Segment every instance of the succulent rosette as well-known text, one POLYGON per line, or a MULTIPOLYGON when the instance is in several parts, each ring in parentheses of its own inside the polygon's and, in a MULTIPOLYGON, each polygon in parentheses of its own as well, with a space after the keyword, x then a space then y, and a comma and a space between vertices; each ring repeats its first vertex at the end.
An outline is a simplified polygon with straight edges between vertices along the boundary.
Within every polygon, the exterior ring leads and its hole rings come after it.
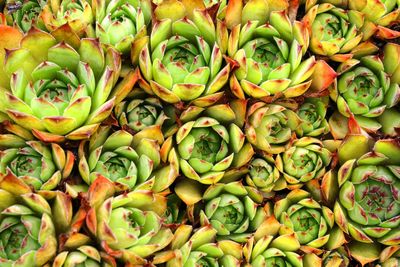
POLYGON ((307 26, 310 32, 310 48, 312 52, 316 54, 330 57, 335 60, 341 61, 349 57, 346 55, 359 45, 363 38, 362 28, 364 24, 364 17, 362 13, 355 10, 346 10, 329 3, 322 3, 322 4, 311 6, 303 19, 303 21, 307 26))
POLYGON ((207 12, 197 9, 193 9, 193 21, 186 17, 173 21, 168 18, 163 19, 155 23, 152 29, 150 37, 149 46, 146 45, 140 52, 138 50, 139 66, 144 79, 141 84, 144 90, 157 96, 168 103, 176 103, 182 101, 190 101, 192 100, 202 106, 211 104, 215 102, 222 96, 222 92, 219 92, 228 81, 230 69, 230 64, 225 64, 223 56, 227 40, 227 29, 221 22, 217 21, 217 27, 215 26, 211 17, 207 12))
MULTIPOLYGON (((265 23, 266 15, 258 18, 259 13, 254 13, 255 9, 266 11, 268 10, 268 5, 267 1, 251 1, 246 5, 247 9, 243 10, 242 17, 242 24, 236 25, 232 30, 229 39, 228 52, 229 56, 236 60, 238 67, 234 72, 230 79, 230 86, 233 93, 239 98, 245 99, 245 94, 255 98, 259 98, 271 96, 283 96, 287 98, 294 97, 301 95, 311 87, 311 77, 315 68, 316 62, 313 56, 303 60, 303 55, 307 51, 309 39, 308 32, 303 23, 296 21, 292 24, 284 11, 274 11, 269 14, 269 23, 265 23)), ((234 9, 228 9, 227 11, 237 12, 234 9)))
POLYGON ((257 189, 263 193, 264 197, 268 197, 273 196, 273 192, 281 190, 286 188, 286 182, 281 176, 277 167, 276 168, 274 157, 270 154, 264 153, 262 152, 260 156, 254 157, 248 166, 248 172, 245 179, 247 185, 251 186, 257 189))
POLYGON ((382 114, 386 109, 394 107, 400 101, 400 89, 398 81, 400 76, 396 68, 398 68, 399 63, 390 59, 391 57, 396 58, 400 58, 400 46, 389 42, 386 46, 383 61, 376 55, 368 55, 363 57, 359 60, 355 59, 351 59, 346 61, 339 66, 337 82, 331 87, 331 97, 337 104, 338 111, 344 116, 349 117, 351 113, 354 114, 357 121, 361 127, 370 132, 375 132, 381 128, 381 126, 376 118, 382 114))
POLYGON ((64 251, 58 254, 55 258, 53 262, 53 267, 79 266, 101 267, 115 267, 117 266, 115 261, 109 257, 104 257, 103 253, 99 252, 94 246, 84 245, 79 247, 72 251, 64 251))
POLYGON ((147 32, 146 28, 150 21, 151 17, 151 2, 148 0, 132 0, 128 1, 116 0, 110 0, 106 1, 96 0, 93 3, 96 15, 96 35, 100 40, 100 42, 114 46, 119 51, 125 54, 130 52, 132 43, 136 40, 146 36, 147 32))
POLYGON ((303 266, 302 256, 297 253, 301 246, 294 233, 290 231, 283 226, 272 216, 269 216, 264 222, 256 231, 254 235, 246 243, 243 249, 246 264, 244 266, 248 267, 250 266, 255 267, 268 266, 299 267, 303 266))
POLYGON ((57 246, 56 230, 65 230, 71 221, 72 215, 72 205, 68 197, 64 194, 60 192, 53 192, 52 200, 52 205, 41 195, 30 193, 22 194, 19 198, 7 191, 1 189, 0 194, 3 200, 1 204, 0 243, 0 262, 1 266, 43 266, 51 261, 56 254, 57 246))
POLYGON ((323 135, 329 133, 329 125, 326 116, 329 101, 329 97, 324 97, 320 98, 306 98, 303 104, 301 104, 297 111, 297 113, 301 120, 302 121, 300 127, 296 129, 296 133, 300 136, 308 136, 315 137, 323 135))
POLYGON ((399 201, 399 170, 400 160, 398 156, 398 145, 392 140, 381 140, 376 143, 373 152, 369 152, 358 158, 350 159, 343 163, 338 172, 339 196, 334 208, 335 220, 341 229, 346 233, 350 234, 355 240, 365 243, 371 243, 378 242, 385 245, 399 245, 400 206, 399 201))
MULTIPOLYGON (((226 178, 230 181, 239 180, 242 175, 246 174, 246 165, 253 157, 254 151, 250 143, 245 141, 245 137, 241 129, 244 125, 246 110, 246 100, 236 99, 226 103, 217 104, 206 107, 202 107, 191 105, 177 117, 168 121, 166 134, 176 134, 173 136, 176 141, 176 147, 180 161, 180 167, 181 171, 186 177, 197 181, 204 184, 212 184, 226 178)), ((173 143, 168 140, 162 147, 166 150, 172 148, 173 143)), ((169 118, 173 118, 175 114, 168 112, 169 118)))
POLYGON ((16 25, 21 31, 26 32, 33 26, 35 26, 41 29, 45 29, 43 22, 39 19, 39 15, 42 10, 42 8, 46 5, 46 1, 42 0, 31 0, 27 1, 13 0, 7 0, 4 12, 5 16, 6 14, 7 22, 11 25, 16 25))
MULTIPOLYGON (((86 141, 81 142, 79 152, 80 159, 79 164, 79 171, 83 180, 89 185, 93 183, 99 175, 104 177, 115 183, 120 190, 124 190, 138 188, 161 190, 168 187, 178 175, 178 169, 177 164, 170 163, 169 165, 161 167, 161 156, 158 141, 139 134, 134 136, 123 130, 112 133, 110 127, 104 126, 90 139, 88 146, 86 141)), ((148 134, 152 134, 151 130, 148 134)))
POLYGON ((48 142, 62 142, 65 138, 74 140, 88 138, 97 128, 100 123, 109 116, 115 101, 114 94, 119 99, 119 93, 133 85, 135 81, 134 76, 129 75, 114 88, 119 75, 121 66, 120 55, 112 47, 104 51, 96 39, 82 39, 76 49, 64 42, 58 43, 52 35, 36 29, 31 29, 22 39, 19 47, 8 51, 4 67, 0 69, 0 73, 7 78, 6 83, 1 85, 11 90, 2 90, 0 96, 3 102, 0 107, 13 121, 29 130, 32 130, 35 136, 48 142))
POLYGON ((322 141, 309 137, 303 137, 293 142, 290 148, 289 148, 282 153, 277 155, 275 163, 276 167, 282 174, 287 183, 289 188, 296 188, 300 187, 305 183, 311 180, 322 178, 326 172, 332 158, 332 154, 328 149, 324 147, 322 141))
POLYGON ((158 98, 152 97, 146 97, 142 99, 140 98, 127 99, 115 106, 114 112, 119 123, 123 127, 127 127, 135 132, 138 132, 146 128, 151 127, 161 127, 166 119, 168 118, 164 111, 164 106, 158 98))
POLYGON ((301 120, 297 114, 291 109, 278 104, 267 104, 263 102, 257 102, 249 107, 247 114, 248 118, 245 129, 246 137, 249 142, 257 148, 272 154, 277 154, 286 150, 295 131, 301 125, 301 120))
POLYGON ((149 261, 145 259, 156 252, 166 247, 173 240, 173 234, 171 230, 163 225, 160 215, 164 213, 166 208, 166 201, 165 197, 155 194, 151 191, 145 190, 132 191, 128 193, 113 197, 113 185, 106 179, 101 177, 89 188, 88 197, 91 207, 86 218, 86 224, 91 233, 95 235, 98 241, 106 252, 110 255, 133 265, 143 265, 149 261))
POLYGON ((19 126, 9 124, 5 127, 16 134, 9 133, 0 135, 0 147, 5 150, 0 151, 0 187, 5 188, 12 187, 17 185, 28 192, 33 188, 35 190, 52 190, 60 184, 61 180, 67 178, 70 174, 73 168, 74 162, 74 156, 72 152, 64 149, 59 145, 54 143, 48 144, 38 141, 27 141, 34 139, 28 131, 19 126))
POLYGON ((327 207, 320 204, 310 197, 310 193, 300 189, 294 189, 283 199, 276 202, 274 208, 274 212, 275 216, 281 223, 295 232, 297 238, 301 245, 312 248, 319 248, 324 246, 329 240, 331 230, 333 227, 335 222, 334 217, 334 213, 327 207))
POLYGON ((240 181, 223 184, 220 183, 209 186, 203 195, 204 207, 200 212, 200 221, 202 225, 206 225, 211 224, 214 229, 217 230, 217 234, 220 239, 229 239, 240 243, 245 242, 258 227, 263 223, 267 216, 267 213, 261 205, 263 198, 262 194, 258 191, 250 187, 243 186, 240 181))
MULTIPOLYGON (((3 209, 1 213, 2 215, 0 231, 1 241, 0 261, 3 266, 15 266, 16 260, 22 266, 28 266, 33 263, 33 266, 41 266, 48 262, 55 255, 57 244, 54 225, 49 214, 42 211, 42 207, 32 207, 28 205, 15 204, 3 209)), ((3 190, 1 195, 6 196, 3 190)), ((31 196, 38 197, 36 194, 31 196)), ((32 205, 31 201, 29 204, 32 205)))
MULTIPOLYGON (((229 123, 227 128, 217 120, 211 117, 204 117, 202 116, 194 120, 187 122, 179 128, 176 134, 177 151, 180 158, 179 164, 182 172, 188 178, 196 180, 204 184, 213 184, 222 179, 229 167, 239 167, 249 161, 253 152, 252 147, 245 143, 245 137, 240 127, 233 123, 229 123)), ((229 110, 227 106, 218 106, 220 111, 229 110)))
POLYGON ((76 34, 81 37, 95 37, 94 34, 93 24, 95 19, 91 5, 90 1, 82 0, 51 0, 44 6, 42 11, 40 14, 40 18, 43 22, 48 31, 54 31, 58 30, 65 31, 64 25, 67 24, 72 31, 76 34))
POLYGON ((223 266, 240 266, 240 262, 242 254, 242 246, 235 242, 227 240, 216 242, 216 237, 217 231, 210 226, 210 225, 202 227, 193 232, 193 226, 187 225, 180 225, 174 233, 174 238, 171 244, 171 250, 156 255, 153 261, 154 264, 158 264, 166 261, 166 267, 181 266, 186 266, 190 267, 201 266, 210 266, 214 267, 223 266))

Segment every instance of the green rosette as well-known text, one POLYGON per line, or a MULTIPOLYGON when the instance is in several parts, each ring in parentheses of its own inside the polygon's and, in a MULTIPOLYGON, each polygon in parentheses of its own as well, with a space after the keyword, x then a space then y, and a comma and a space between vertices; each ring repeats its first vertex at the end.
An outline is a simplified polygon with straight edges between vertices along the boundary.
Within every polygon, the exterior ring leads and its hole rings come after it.
POLYGON ((328 149, 324 147, 322 142, 317 139, 309 137, 304 137, 294 141, 293 142, 292 146, 282 153, 277 155, 275 162, 276 167, 282 174, 288 185, 287 186, 292 189, 301 187, 303 184, 315 179, 320 179, 325 175, 332 158, 332 154, 328 149))
POLYGON ((227 32, 226 26, 219 21, 216 26, 211 17, 205 10, 194 9, 192 19, 185 17, 174 21, 167 16, 154 24, 150 37, 149 44, 139 51, 133 51, 132 58, 138 58, 139 66, 144 79, 141 85, 143 89, 169 103, 177 103, 181 101, 191 101, 200 106, 211 105, 220 99, 222 95, 220 91, 229 79, 230 64, 226 64, 223 56, 225 52, 227 39, 225 39, 227 32))
POLYGON ((32 189, 37 190, 52 190, 61 184, 61 181, 69 177, 73 169, 75 157, 71 151, 65 150, 59 145, 55 143, 48 144, 38 141, 28 141, 35 139, 32 135, 22 127, 5 122, 5 127, 9 132, 0 135, 0 148, 3 149, 0 153, 0 188, 13 188, 21 193, 31 192, 32 189))
POLYGON ((398 245, 400 218, 399 189, 399 165, 400 161, 398 155, 394 154, 399 151, 398 146, 393 140, 380 140, 375 145, 373 152, 369 152, 356 159, 350 159, 343 163, 338 172, 338 183, 340 188, 339 195, 334 208, 336 222, 343 231, 349 234, 357 241, 364 243, 374 243, 378 242, 385 245, 398 245))
POLYGON ((165 226, 160 216, 166 212, 166 198, 149 190, 138 190, 117 196, 113 196, 114 190, 114 185, 104 177, 100 177, 90 186, 88 200, 91 207, 87 214, 86 223, 88 229, 96 238, 98 242, 107 254, 118 259, 128 265, 145 265, 150 263, 149 258, 153 256, 155 252, 159 251, 167 247, 173 239, 173 234, 171 230, 165 226))
POLYGON ((79 150, 79 171, 86 184, 91 185, 100 176, 107 178, 109 181, 114 182, 119 191, 137 189, 143 189, 159 191, 165 190, 175 179, 178 175, 178 171, 177 158, 173 150, 167 161, 163 163, 162 159, 164 152, 160 151, 159 141, 153 139, 151 135, 146 137, 143 133, 151 134, 152 132, 143 132, 133 135, 126 131, 120 130, 112 133, 110 127, 104 126, 91 138, 89 142, 85 141, 81 142, 79 150))
POLYGON ((75 140, 86 139, 95 132, 101 122, 110 115, 116 99, 114 95, 120 96, 121 91, 134 84, 135 80, 129 75, 115 87, 120 73, 121 65, 120 55, 112 48, 103 49, 97 39, 87 38, 72 46, 64 42, 57 42, 55 37, 38 29, 32 28, 22 39, 18 48, 8 51, 4 67, 0 71, 9 83, 3 84, 8 90, 2 90, 0 96, 2 100, 1 111, 17 124, 29 130, 38 138, 47 142, 62 142, 66 139, 75 140))
POLYGON ((120 52, 124 54, 129 54, 133 43, 147 36, 147 25, 149 24, 151 17, 151 4, 150 0, 131 0, 127 1, 117 0, 95 0, 91 3, 94 6, 96 18, 96 26, 95 33, 102 43, 112 45, 120 52))
MULTIPOLYGON (((316 62, 314 55, 308 58, 304 56, 309 44, 309 34, 305 25, 300 21, 291 22, 285 11, 272 11, 269 15, 268 23, 265 22, 267 15, 260 17, 261 13, 253 13, 253 10, 257 9, 267 13, 268 7, 267 1, 250 1, 243 12, 242 23, 233 27, 229 38, 228 55, 234 59, 238 65, 230 79, 230 86, 231 90, 236 97, 244 99, 246 95, 255 98, 278 98, 282 96, 286 98, 290 98, 299 96, 305 93, 310 87, 312 82, 311 78, 315 70, 316 62)), ((317 76, 313 79, 319 80, 317 76)))
POLYGON ((0 189, 0 198, 2 199, 0 207, 1 211, 0 222, 0 265, 6 267, 12 267, 16 266, 27 267, 37 267, 49 265, 54 257, 56 256, 58 239, 57 234, 61 233, 68 229, 72 220, 72 204, 69 197, 60 191, 42 194, 27 193, 20 195, 16 195, 2 189, 0 189))
POLYGON ((257 148, 271 154, 278 154, 286 150, 289 146, 294 132, 301 124, 301 120, 294 111, 281 105, 275 104, 267 104, 263 102, 256 102, 251 106, 247 112, 248 119, 245 128, 246 137, 249 142, 257 148))
POLYGON ((229 239, 240 243, 245 242, 258 227, 263 223, 268 214, 261 204, 263 200, 261 192, 252 189, 251 187, 243 186, 241 182, 233 182, 225 184, 215 184, 207 188, 203 195, 204 207, 200 212, 200 221, 202 225, 206 225, 211 224, 216 231, 219 239, 229 239))
POLYGON ((323 97, 321 98, 306 98, 303 104, 301 104, 297 111, 298 115, 302 121, 300 127, 296 130, 297 136, 304 136, 317 137, 329 133, 329 125, 326 118, 329 101, 329 97, 323 97))
POLYGON ((359 46, 364 34, 369 35, 367 29, 363 30, 364 20, 364 16, 360 11, 343 9, 332 4, 326 3, 316 4, 317 0, 310 4, 309 2, 306 6, 307 10, 308 10, 302 21, 307 25, 310 32, 310 48, 312 52, 318 55, 328 56, 333 60, 341 62, 351 57, 351 52, 359 46))
POLYGON ((295 189, 288 194, 285 198, 276 202, 274 208, 274 214, 278 221, 293 231, 296 235, 297 239, 301 245, 312 249, 323 247, 329 240, 330 234, 335 222, 334 217, 334 213, 327 207, 320 204, 310 197, 310 193, 300 189, 295 189))
POLYGON ((248 168, 248 172, 245 180, 247 185, 251 186, 262 192, 265 198, 269 198, 273 196, 275 191, 279 191, 286 188, 287 185, 285 180, 281 176, 279 171, 275 164, 275 159, 271 154, 263 153, 261 152, 259 156, 253 158, 253 160, 249 163, 248 168))
POLYGON ((147 97, 143 99, 128 99, 115 106, 114 112, 119 123, 123 127, 127 127, 134 131, 134 132, 138 132, 148 127, 157 126, 161 128, 165 120, 169 119, 168 118, 164 111, 164 106, 158 98, 152 97, 147 97))
POLYGON ((383 60, 376 55, 368 55, 364 56, 359 59, 351 59, 344 62, 338 67, 338 74, 337 81, 331 88, 331 98, 336 102, 338 111, 345 117, 349 117, 352 113, 362 128, 369 132, 377 132, 382 127, 377 118, 383 114, 386 109, 390 109, 398 104, 400 99, 400 94, 398 67, 399 63, 391 60, 389 58, 398 59, 400 56, 400 46, 393 43, 388 43, 385 47, 383 60))

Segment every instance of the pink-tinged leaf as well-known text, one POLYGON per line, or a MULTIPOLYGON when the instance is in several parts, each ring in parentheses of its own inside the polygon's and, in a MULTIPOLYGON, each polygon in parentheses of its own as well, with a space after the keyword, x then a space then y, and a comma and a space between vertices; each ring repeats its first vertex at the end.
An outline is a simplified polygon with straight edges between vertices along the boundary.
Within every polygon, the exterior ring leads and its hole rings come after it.
MULTIPOLYGON (((19 47, 19 44, 23 36, 21 32, 17 29, 6 25, 0 25, 0 62, 4 63, 5 55, 5 49, 11 49, 19 47)), ((8 77, 5 72, 3 68, 3 63, 1 67, 0 65, 0 86, 6 88, 10 87, 9 86, 9 82, 8 77)))
POLYGON ((320 92, 326 89, 332 84, 334 80, 337 76, 336 72, 332 69, 326 61, 322 60, 318 60, 315 67, 314 72, 311 78, 312 79, 312 83, 310 87, 310 91, 311 93, 316 92, 320 92))

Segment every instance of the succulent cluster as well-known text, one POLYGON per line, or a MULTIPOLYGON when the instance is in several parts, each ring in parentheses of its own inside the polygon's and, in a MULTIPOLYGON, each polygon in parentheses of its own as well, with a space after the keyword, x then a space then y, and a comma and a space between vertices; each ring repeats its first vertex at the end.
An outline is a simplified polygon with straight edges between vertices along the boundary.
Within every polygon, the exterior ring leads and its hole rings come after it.
POLYGON ((87 267, 148 266, 171 267, 221 266, 342 267, 352 266, 393 267, 400 265, 400 2, 395 0, 211 0, 0 0, 0 165, 0 267, 87 267))

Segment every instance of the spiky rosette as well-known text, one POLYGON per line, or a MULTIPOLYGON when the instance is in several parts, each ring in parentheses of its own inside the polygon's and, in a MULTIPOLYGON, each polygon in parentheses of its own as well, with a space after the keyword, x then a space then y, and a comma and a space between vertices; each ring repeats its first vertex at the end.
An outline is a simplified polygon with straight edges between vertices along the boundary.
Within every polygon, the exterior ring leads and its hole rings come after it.
POLYGON ((165 107, 158 98, 153 97, 149 97, 147 95, 142 98, 138 98, 128 99, 120 103, 115 107, 114 112, 119 123, 121 127, 127 127, 134 131, 134 132, 138 132, 146 128, 151 127, 161 128, 165 120, 169 119, 168 118, 164 111, 165 107))
POLYGON ((19 190, 21 194, 31 192, 31 187, 35 190, 52 190, 60 184, 61 180, 67 178, 70 174, 73 168, 75 157, 71 151, 66 151, 59 145, 54 143, 48 144, 38 141, 29 141, 34 139, 30 133, 18 125, 7 124, 5 127, 10 133, 0 135, 0 147, 5 150, 0 152, 0 188, 12 188, 19 190))
POLYGON ((113 0, 109 1, 99 0, 94 0, 92 4, 96 14, 96 35, 102 43, 109 44, 113 46, 122 53, 126 54, 130 52, 132 43, 136 41, 138 43, 145 39, 147 34, 147 25, 149 24, 151 17, 151 5, 150 0, 141 0, 129 1, 113 0))
POLYGON ((338 67, 338 78, 331 88, 331 97, 337 104, 338 111, 343 115, 349 118, 352 113, 362 128, 370 132, 377 132, 381 127, 380 123, 375 118, 379 116, 388 108, 394 107, 400 101, 400 88, 398 83, 399 75, 397 70, 399 64, 390 60, 391 56, 396 59, 400 57, 400 46, 389 42, 386 46, 383 62, 377 55, 368 55, 363 57, 359 60, 355 59, 351 59, 344 62, 338 67))
POLYGON ((303 104, 298 108, 297 113, 301 120, 301 126, 295 132, 300 136, 308 136, 315 137, 329 133, 329 126, 326 118, 328 105, 329 105, 329 97, 324 97, 322 98, 307 98, 303 104))
POLYGON ((21 126, 33 131, 34 135, 40 139, 49 142, 61 142, 66 138, 74 140, 87 138, 95 131, 100 123, 109 116, 115 102, 113 95, 117 95, 122 90, 134 84, 135 80, 134 76, 129 75, 114 89, 120 73, 121 63, 119 54, 111 47, 104 51, 96 39, 82 39, 75 48, 64 42, 58 43, 52 35, 36 29, 31 29, 23 38, 19 46, 12 50, 8 50, 4 66, 0 71, 1 75, 6 77, 5 83, 1 85, 11 90, 3 92, 0 96, 4 101, 1 111, 6 113, 11 119, 21 126))
POLYGON ((376 241, 385 245, 399 245, 399 231, 397 230, 400 224, 399 187, 399 157, 394 155, 393 152, 399 151, 398 146, 389 140, 383 141, 377 141, 373 152, 369 152, 357 159, 351 159, 342 164, 338 172, 338 183, 340 188, 339 197, 335 204, 335 220, 342 230, 352 236, 355 240, 366 243, 374 243, 376 241))
POLYGON ((284 199, 280 200, 275 203, 274 212, 275 216, 281 223, 294 231, 300 244, 307 247, 315 248, 319 248, 325 245, 328 241, 330 236, 330 232, 334 225, 334 214, 328 207, 321 205, 318 202, 311 198, 309 193, 300 189, 295 189, 288 194, 284 199))
POLYGON ((347 58, 351 58, 351 51, 359 45, 363 38, 362 28, 364 24, 364 18, 362 13, 354 10, 345 10, 329 3, 322 3, 311 7, 307 6, 309 9, 303 21, 307 26, 311 34, 310 41, 310 49, 316 54, 331 57, 331 59, 338 61, 342 61, 347 58))
POLYGON ((45 197, 49 200, 38 194, 28 193, 21 195, 20 198, 0 188, 0 194, 2 199, 1 210, 0 236, 1 241, 0 252, 0 264, 3 266, 43 266, 50 263, 57 251, 57 239, 56 230, 58 233, 66 230, 72 219, 72 205, 69 198, 64 194, 60 192, 55 192, 45 197))
MULTIPOLYGON (((230 80, 230 86, 233 93, 240 98, 245 98, 245 94, 255 98, 261 98, 271 96, 278 97, 282 95, 287 98, 299 96, 309 89, 311 82, 310 78, 314 71, 316 62, 314 57, 302 60, 304 53, 307 51, 309 39, 308 32, 303 23, 297 21, 292 24, 284 11, 274 11, 269 14, 269 23, 265 23, 266 14, 253 13, 254 8, 267 13, 268 5, 267 1, 250 1, 246 6, 242 14, 242 24, 237 25, 233 28, 229 37, 228 54, 237 61, 238 67, 235 71, 230 80)), ((234 9, 228 9, 228 12, 235 12, 237 16, 241 15, 234 9)))
POLYGON ((233 183, 211 185, 203 194, 204 206, 200 213, 200 221, 202 225, 206 225, 211 224, 213 228, 217 230, 218 237, 222 239, 229 239, 238 242, 245 242, 258 227, 262 224, 267 216, 267 212, 260 204, 263 200, 262 194, 258 191, 254 190, 250 187, 243 186, 241 182, 231 182, 233 183))
POLYGON ((277 155, 275 164, 278 169, 283 175, 290 189, 301 187, 301 185, 313 179, 320 179, 326 172, 326 170, 330 163, 332 156, 331 152, 328 149, 324 148, 322 142, 317 139, 309 137, 304 137, 294 141, 291 146, 281 154, 277 155))
POLYGON ((134 136, 123 130, 112 133, 110 127, 101 127, 97 133, 92 137, 88 144, 85 140, 81 143, 79 151, 80 160, 79 165, 79 171, 84 181, 89 185, 93 183, 100 175, 115 183, 119 190, 140 189, 152 189, 156 191, 161 191, 167 188, 174 180, 178 174, 178 168, 176 156, 174 150, 170 152, 169 160, 165 166, 161 166, 162 162, 161 157, 165 158, 161 151, 158 142, 163 142, 152 138, 158 138, 151 129, 147 132, 144 131, 134 136))
POLYGON ((87 215, 86 224, 93 235, 95 235, 99 243, 108 254, 121 260, 127 263, 141 265, 147 262, 146 258, 150 257, 154 253, 166 247, 173 240, 173 235, 170 229, 164 227, 160 215, 164 213, 166 208, 166 198, 146 190, 139 190, 113 197, 113 186, 107 179, 100 177, 91 186, 88 193, 88 197, 91 207, 87 215))
POLYGON ((139 64, 144 80, 141 84, 144 90, 156 95, 165 101, 171 103, 194 100, 199 102, 198 106, 207 101, 215 102, 222 96, 222 92, 219 92, 229 79, 230 65, 225 63, 223 58, 224 50, 226 40, 227 30, 219 21, 215 26, 209 14, 205 11, 195 9, 193 12, 193 21, 185 17, 176 21, 166 18, 155 23, 150 36, 150 44, 138 52, 139 64))
POLYGON ((277 154, 283 152, 289 145, 295 130, 300 126, 301 121, 297 114, 290 109, 280 105, 274 104, 267 104, 263 102, 258 102, 249 107, 248 113, 248 120, 245 129, 247 140, 257 148, 273 154, 277 154))
POLYGON ((271 197, 274 195, 274 191, 278 191, 286 188, 286 182, 282 178, 276 165, 274 157, 270 154, 264 153, 260 153, 260 155, 253 158, 248 167, 248 173, 245 180, 247 185, 254 187, 261 191, 265 197, 271 197))
POLYGON ((224 177, 233 176, 244 172, 236 170, 242 167, 250 161, 254 151, 251 145, 245 141, 245 137, 239 125, 243 125, 242 119, 245 113, 246 103, 241 101, 234 101, 230 103, 215 105, 203 108, 192 106, 183 112, 179 118, 184 124, 177 130, 176 137, 177 151, 180 158, 180 168, 184 176, 204 184, 215 184, 224 177))
POLYGON ((229 168, 233 161, 234 157, 233 151, 239 152, 242 148, 244 143, 244 136, 240 129, 235 124, 231 124, 229 130, 219 124, 217 120, 209 117, 201 117, 195 121, 190 121, 177 131, 177 137, 178 151, 181 158, 180 163, 180 167, 184 175, 192 179, 198 180, 202 183, 210 184, 218 182, 223 176, 225 170, 229 168))

